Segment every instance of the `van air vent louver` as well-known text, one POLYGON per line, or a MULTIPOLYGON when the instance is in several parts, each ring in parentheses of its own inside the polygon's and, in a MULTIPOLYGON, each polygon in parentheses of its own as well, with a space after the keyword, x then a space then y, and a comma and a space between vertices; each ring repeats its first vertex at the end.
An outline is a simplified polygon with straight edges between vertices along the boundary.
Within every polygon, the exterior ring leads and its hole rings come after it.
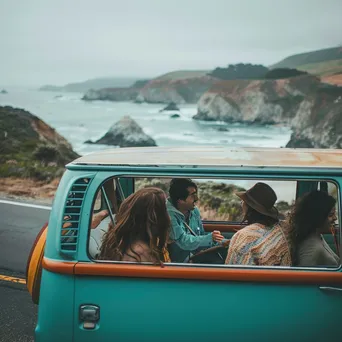
POLYGON ((76 251, 80 225, 80 217, 84 200, 85 194, 92 178, 81 178, 75 181, 68 193, 66 201, 64 208, 62 225, 61 230, 61 252, 68 254, 72 254, 76 251))

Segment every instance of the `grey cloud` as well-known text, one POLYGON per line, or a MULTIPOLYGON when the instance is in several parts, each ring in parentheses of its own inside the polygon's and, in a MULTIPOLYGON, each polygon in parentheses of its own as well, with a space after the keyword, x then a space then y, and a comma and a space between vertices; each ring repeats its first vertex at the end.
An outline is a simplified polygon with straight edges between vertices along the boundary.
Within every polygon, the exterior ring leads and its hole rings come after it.
POLYGON ((157 0, 84 0, 80 1, 60 0, 0 0, 0 72, 0 84, 61 83, 101 76, 121 76, 152 77, 164 72, 176 69, 205 69, 240 61, 271 64, 291 54, 332 46, 342 43, 342 0, 283 0, 213 0, 209 1, 195 0, 175 0, 171 1, 157 0))

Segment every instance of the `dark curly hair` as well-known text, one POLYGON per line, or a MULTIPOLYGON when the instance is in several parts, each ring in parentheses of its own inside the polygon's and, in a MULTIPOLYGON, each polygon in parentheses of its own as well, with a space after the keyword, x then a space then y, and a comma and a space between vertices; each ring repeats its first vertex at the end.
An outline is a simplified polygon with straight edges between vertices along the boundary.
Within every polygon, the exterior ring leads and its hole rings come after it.
POLYGON ((177 208, 178 199, 179 200, 186 200, 189 194, 187 188, 190 187, 194 187, 197 191, 197 185, 189 178, 175 178, 171 180, 169 189, 169 193, 172 204, 177 208))
POLYGON ((270 227, 279 222, 279 220, 263 214, 257 211, 251 207, 246 203, 247 209, 242 219, 242 223, 246 223, 249 225, 256 223, 262 224, 266 226, 266 227, 270 227))
POLYGON ((336 203, 335 199, 327 193, 323 191, 314 191, 307 193, 297 200, 291 212, 285 225, 287 232, 288 238, 291 248, 291 253, 293 266, 298 265, 298 258, 297 253, 299 245, 310 235, 322 229, 331 211, 334 207, 336 203))

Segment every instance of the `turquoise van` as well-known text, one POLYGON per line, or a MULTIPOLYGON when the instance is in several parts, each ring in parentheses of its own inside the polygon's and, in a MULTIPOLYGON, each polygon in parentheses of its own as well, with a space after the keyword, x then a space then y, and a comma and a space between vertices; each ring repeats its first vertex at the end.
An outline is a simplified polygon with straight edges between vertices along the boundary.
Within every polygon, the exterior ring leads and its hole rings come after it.
POLYGON ((286 149, 249 149, 222 147, 155 148, 114 149, 83 156, 67 165, 55 197, 48 224, 37 238, 28 263, 27 277, 28 287, 33 299, 39 306, 35 337, 37 342, 151 341, 204 341, 261 342, 270 341, 289 342, 342 341, 341 319, 342 315, 342 267, 275 267, 193 263, 166 263, 161 265, 97 260, 97 255, 101 245, 101 240, 123 200, 139 188, 150 185, 167 189, 170 178, 189 177, 198 184, 202 222, 206 231, 220 230, 228 239, 243 226, 240 222, 235 190, 249 187, 259 181, 271 184, 278 197, 277 208, 286 215, 296 198, 308 190, 325 189, 337 199, 337 224, 335 229, 324 234, 324 238, 336 253, 340 253, 341 231, 342 150, 286 149), (100 217, 104 210, 110 213, 107 217, 100 217), (95 226, 95 217, 99 222, 95 226))

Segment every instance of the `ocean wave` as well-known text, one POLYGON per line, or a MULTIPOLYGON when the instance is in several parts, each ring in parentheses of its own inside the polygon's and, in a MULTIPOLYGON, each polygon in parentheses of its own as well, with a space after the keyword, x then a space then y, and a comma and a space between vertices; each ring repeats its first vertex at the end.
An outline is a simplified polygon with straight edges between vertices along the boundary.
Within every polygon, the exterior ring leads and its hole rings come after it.
MULTIPOLYGON (((193 135, 185 135, 182 133, 161 133, 153 135, 153 137, 156 141, 164 139, 181 142, 179 141, 186 142, 192 142, 196 144, 211 144, 216 143, 212 139, 207 139, 203 137, 205 136, 193 135)), ((217 144, 220 140, 215 140, 217 144)))

